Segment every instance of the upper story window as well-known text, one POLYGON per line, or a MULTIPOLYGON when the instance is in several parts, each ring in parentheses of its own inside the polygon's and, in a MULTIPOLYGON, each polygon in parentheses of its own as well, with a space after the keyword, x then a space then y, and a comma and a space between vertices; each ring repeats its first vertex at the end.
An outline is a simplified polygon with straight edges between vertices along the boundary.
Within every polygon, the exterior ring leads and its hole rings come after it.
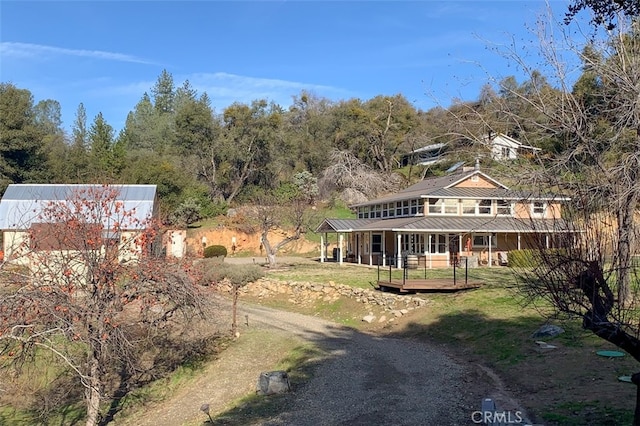
POLYGON ((489 199, 482 199, 484 200, 479 200, 478 205, 478 214, 481 215, 490 215, 492 212, 492 201, 489 199))
POLYGON ((437 214, 458 215, 458 205, 459 203, 457 199, 429 199, 429 203, 428 210, 429 214, 437 214))
POLYGON ((476 200, 469 200, 463 199, 461 205, 462 203, 462 214, 465 215, 476 215, 476 200))
POLYGON ((531 212, 532 216, 544 216, 547 207, 545 202, 533 202, 531 205, 531 212))
POLYGON ((496 214, 499 215, 513 215, 513 207, 512 203, 507 200, 496 200, 496 214))
POLYGON ((357 215, 359 219, 368 218, 384 218, 408 216, 415 216, 424 214, 424 205, 421 199, 412 199, 402 201, 364 206, 358 207, 357 211, 357 215))

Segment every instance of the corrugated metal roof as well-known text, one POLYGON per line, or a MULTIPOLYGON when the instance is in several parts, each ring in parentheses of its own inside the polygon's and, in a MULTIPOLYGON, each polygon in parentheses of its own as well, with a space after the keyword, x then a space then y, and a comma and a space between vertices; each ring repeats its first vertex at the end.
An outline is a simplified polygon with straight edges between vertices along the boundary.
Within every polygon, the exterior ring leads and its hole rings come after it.
MULTIPOLYGON (((352 205, 352 207, 364 206, 398 201, 416 198, 423 198, 429 196, 437 196, 437 194, 442 194, 442 190, 461 190, 478 193, 491 188, 456 188, 454 185, 469 178, 473 175, 477 174, 493 182, 497 187, 492 190, 497 190, 495 198, 503 198, 508 194, 509 189, 504 185, 489 176, 478 170, 475 169, 467 172, 459 172, 440 177, 427 178, 397 193, 386 196, 365 202, 352 205)), ((511 196, 506 198, 514 198, 515 194, 511 196)))
POLYGON ((352 219, 347 222, 334 219, 326 219, 316 232, 346 232, 369 231, 418 232, 458 233, 463 232, 511 232, 530 233, 553 232, 566 232, 570 230, 563 220, 548 220, 544 219, 524 220, 507 217, 481 217, 439 216, 437 217, 420 217, 385 219, 352 219))
POLYGON ((356 227, 361 226, 368 223, 377 221, 375 219, 326 219, 316 228, 315 232, 350 232, 356 227))
MULTIPOLYGON (((10 184, 6 190, 0 202, 0 229, 6 230, 11 229, 30 229, 31 224, 43 222, 43 213, 47 205, 52 202, 64 202, 76 198, 80 195, 93 191, 99 191, 105 185, 70 184, 66 185, 58 184, 10 184)), ((132 212, 133 219, 129 229, 134 229, 140 227, 139 223, 153 216, 156 194, 156 185, 110 185, 106 187, 117 190, 116 200, 123 202, 124 211, 132 212)))

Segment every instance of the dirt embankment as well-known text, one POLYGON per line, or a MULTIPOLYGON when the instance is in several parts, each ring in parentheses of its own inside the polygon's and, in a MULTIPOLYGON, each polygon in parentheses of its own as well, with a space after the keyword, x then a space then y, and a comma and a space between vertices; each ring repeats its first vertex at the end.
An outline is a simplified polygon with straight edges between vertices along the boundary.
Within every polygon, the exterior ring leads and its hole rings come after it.
MULTIPOLYGON (((198 253, 202 251, 203 244, 207 246, 214 245, 221 245, 226 247, 229 255, 265 256, 265 252, 261 242, 261 238, 259 232, 249 233, 224 227, 202 230, 196 230, 192 233, 190 232, 187 238, 187 245, 189 252, 198 253)), ((278 254, 282 255, 293 254, 305 254, 319 252, 320 244, 302 238, 288 244, 280 250, 278 254)), ((283 240, 287 235, 285 231, 269 232, 269 241, 272 246, 283 240)))

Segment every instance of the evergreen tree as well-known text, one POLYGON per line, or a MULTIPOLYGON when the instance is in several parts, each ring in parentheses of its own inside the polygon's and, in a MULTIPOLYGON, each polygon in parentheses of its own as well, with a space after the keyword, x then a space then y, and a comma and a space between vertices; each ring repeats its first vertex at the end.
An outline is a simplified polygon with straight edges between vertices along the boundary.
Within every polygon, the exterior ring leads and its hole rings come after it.
POLYGON ((25 89, 20 89, 9 83, 0 83, 0 193, 2 193, 8 184, 25 182, 32 178, 34 174, 42 165, 42 158, 40 150, 43 133, 36 123, 33 107, 33 97, 30 91, 25 89))

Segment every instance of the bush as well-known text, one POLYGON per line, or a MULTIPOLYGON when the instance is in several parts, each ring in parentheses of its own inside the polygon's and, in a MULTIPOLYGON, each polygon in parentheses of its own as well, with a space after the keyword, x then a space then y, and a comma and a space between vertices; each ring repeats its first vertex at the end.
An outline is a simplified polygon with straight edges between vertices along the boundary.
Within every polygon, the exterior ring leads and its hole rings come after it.
POLYGON ((221 256, 223 257, 227 255, 227 248, 221 245, 212 245, 204 248, 203 254, 205 258, 219 257, 221 256))
POLYGON ((509 251, 508 256, 509 267, 534 267, 537 263, 536 258, 538 257, 535 252, 538 250, 528 249, 521 250, 513 250, 509 251))
POLYGON ((210 260, 201 262, 203 285, 215 284, 226 278, 235 286, 242 286, 248 283, 253 282, 264 276, 264 271, 257 265, 236 265, 224 263, 215 263, 210 260))

